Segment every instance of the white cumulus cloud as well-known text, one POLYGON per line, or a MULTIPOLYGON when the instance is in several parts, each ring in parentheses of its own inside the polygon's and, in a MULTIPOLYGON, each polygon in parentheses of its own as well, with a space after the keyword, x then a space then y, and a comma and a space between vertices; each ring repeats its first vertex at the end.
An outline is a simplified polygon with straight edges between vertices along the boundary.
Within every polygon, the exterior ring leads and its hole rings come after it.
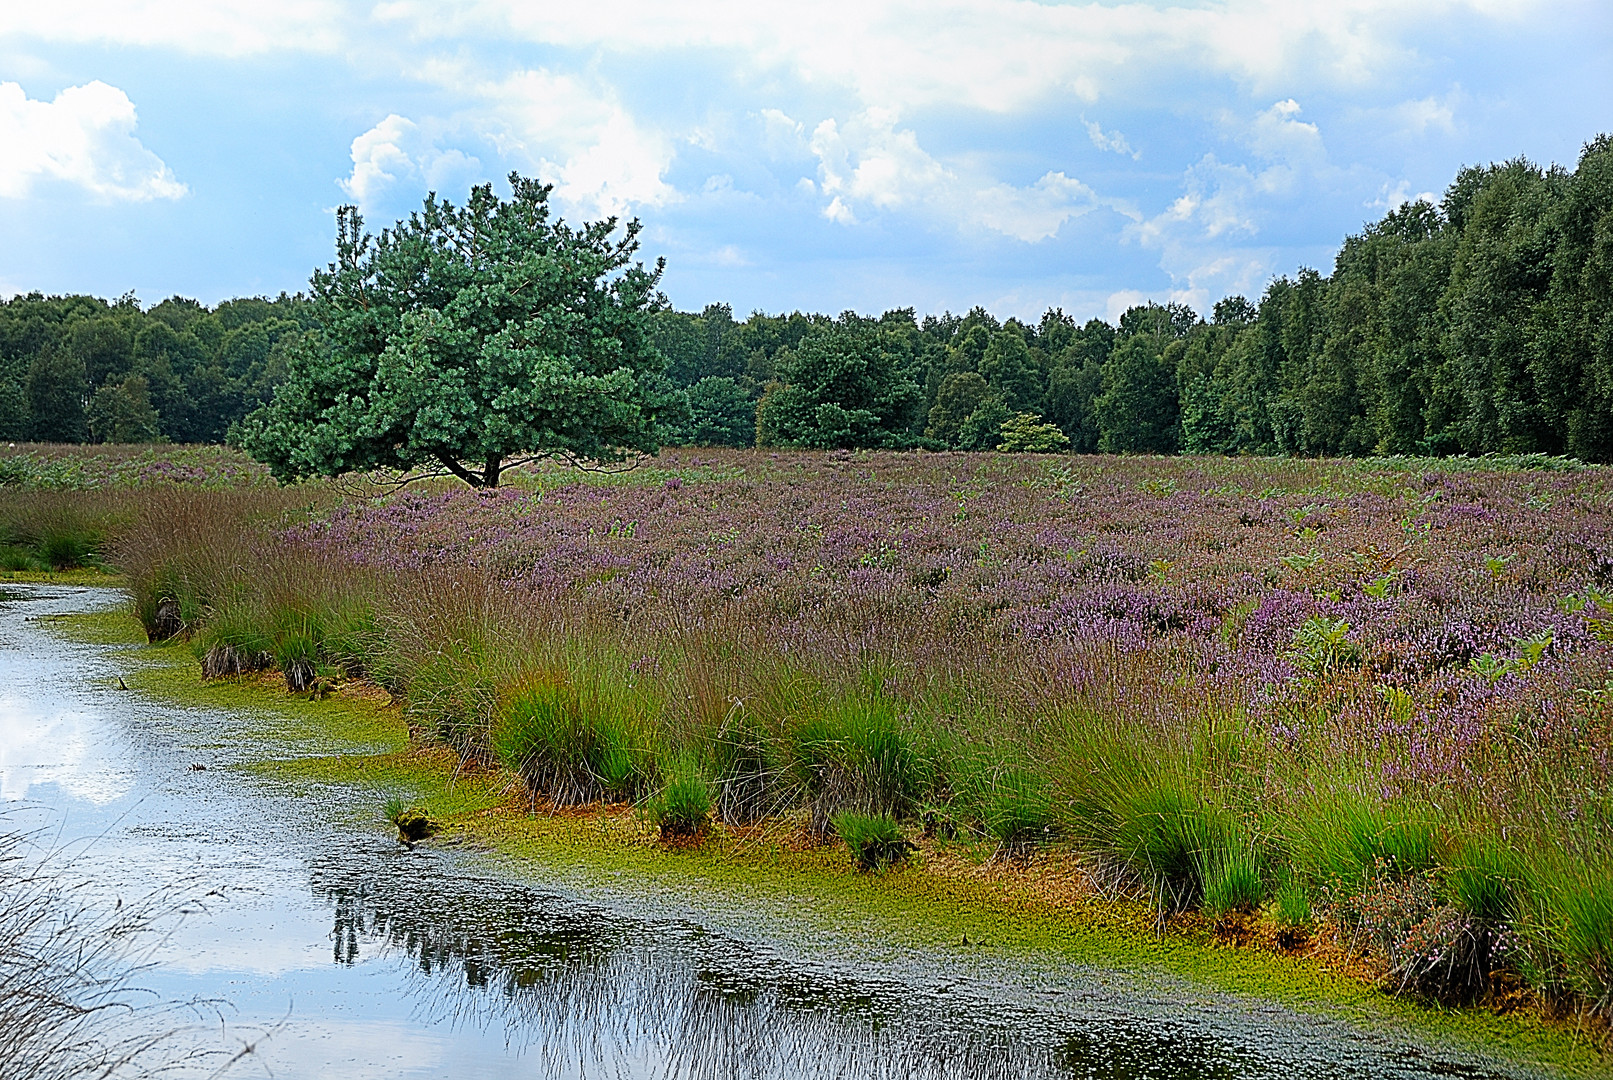
POLYGON ((188 190, 157 155, 146 149, 136 137, 136 107, 123 91, 97 80, 62 90, 51 102, 29 99, 19 83, 0 82, 0 197, 23 198, 40 182, 54 181, 79 187, 101 201, 142 201, 181 198, 188 190))
POLYGON ((947 166, 922 149, 913 130, 897 128, 897 116, 889 110, 874 109, 855 115, 843 126, 831 117, 816 125, 809 146, 818 160, 818 184, 803 183, 803 189, 828 199, 822 210, 825 217, 845 226, 857 223, 859 206, 874 211, 913 210, 964 227, 982 228, 1029 243, 1053 237, 1066 220, 1092 209, 1099 202, 1091 188, 1061 171, 1051 171, 1029 186, 1019 187, 947 166))
POLYGON ((462 198, 461 189, 474 182, 480 173, 480 161, 455 148, 440 150, 416 123, 396 114, 390 114, 375 126, 354 139, 351 146, 352 169, 350 175, 338 183, 364 214, 371 214, 388 205, 387 201, 401 182, 413 196, 420 189, 439 191, 457 201, 462 198))

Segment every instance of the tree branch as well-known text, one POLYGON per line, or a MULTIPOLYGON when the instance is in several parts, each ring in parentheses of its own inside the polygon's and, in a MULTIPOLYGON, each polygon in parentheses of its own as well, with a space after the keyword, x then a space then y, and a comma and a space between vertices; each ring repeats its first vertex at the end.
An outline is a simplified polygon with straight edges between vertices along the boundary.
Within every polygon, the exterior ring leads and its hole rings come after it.
POLYGON ((480 488, 485 486, 481 477, 467 469, 457 461, 442 452, 434 455, 445 467, 451 473, 473 487, 480 488))

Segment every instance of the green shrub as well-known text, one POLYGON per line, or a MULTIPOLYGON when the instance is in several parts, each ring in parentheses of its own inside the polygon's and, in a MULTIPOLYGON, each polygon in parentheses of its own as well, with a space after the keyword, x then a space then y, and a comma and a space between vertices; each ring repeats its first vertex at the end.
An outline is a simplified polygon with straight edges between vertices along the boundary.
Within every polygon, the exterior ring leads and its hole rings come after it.
POLYGON ((1447 889, 1453 902, 1477 921, 1496 926, 1511 923, 1520 913, 1526 886, 1525 872, 1520 860, 1506 845, 1492 837, 1484 837, 1464 843, 1445 869, 1447 889))
POLYGON ((497 683, 488 645, 479 635, 451 640, 407 669, 407 710, 413 724, 433 732, 465 760, 481 760, 487 756, 489 735, 498 709, 497 683))
POLYGON ((350 676, 361 677, 369 674, 382 647, 383 638, 373 601, 367 598, 345 598, 332 606, 325 619, 320 651, 323 658, 350 676))
POLYGON ((1399 808, 1390 809, 1377 801, 1351 792, 1328 794, 1296 809, 1286 827, 1297 866, 1312 880, 1359 892, 1374 875, 1385 874, 1397 880, 1426 873, 1438 865, 1441 844, 1436 824, 1399 808))
POLYGON ((673 755, 662 767, 662 788, 645 806, 646 817, 657 827, 663 840, 698 835, 709 826, 713 804, 711 785, 696 755, 688 751, 673 755))
POLYGON ((0 548, 0 570, 13 571, 24 571, 36 568, 36 562, 33 556, 26 548, 13 544, 2 544, 0 548))
POLYGON ((1280 879, 1274 893, 1272 914, 1280 930, 1291 934, 1308 929, 1313 922, 1313 913, 1309 894, 1301 880, 1286 872, 1280 879))
POLYGON ((835 832, 845 843, 854 861, 859 868, 867 871, 882 870, 906 858, 912 846, 906 839, 897 820, 889 814, 868 814, 846 810, 837 812, 832 816, 832 825, 835 832))
POLYGON ((1048 785, 1042 777, 1026 768, 1010 767, 996 770, 979 796, 981 824, 987 833, 1009 848, 1023 848, 1052 838, 1058 832, 1048 785))
POLYGON ((36 542, 36 550, 40 561, 52 569, 57 570, 80 568, 91 564, 99 548, 100 537, 92 530, 80 525, 59 522, 48 525, 42 530, 36 542))
POLYGON ((304 692, 313 685, 320 659, 321 619, 318 611, 308 606, 278 606, 268 617, 270 648, 275 664, 284 675, 288 691, 304 692))
POLYGON ((1543 923, 1543 937, 1561 966, 1556 979, 1582 998, 1590 1011, 1605 1017, 1613 1016, 1613 868, 1558 858, 1546 869, 1536 869, 1545 903, 1540 916, 1543 923))
POLYGON ((268 668, 274 665, 273 643, 255 612, 241 604, 231 604, 216 610, 192 639, 192 648, 200 660, 204 678, 233 677, 268 668))
POLYGON ((1193 906, 1203 895, 1205 869, 1235 840, 1236 827, 1228 814, 1205 804, 1197 795, 1186 790, 1186 783, 1174 777, 1159 777, 1138 787, 1115 807, 1114 831, 1108 842, 1109 851, 1135 873, 1153 885, 1160 904, 1177 909, 1193 906))

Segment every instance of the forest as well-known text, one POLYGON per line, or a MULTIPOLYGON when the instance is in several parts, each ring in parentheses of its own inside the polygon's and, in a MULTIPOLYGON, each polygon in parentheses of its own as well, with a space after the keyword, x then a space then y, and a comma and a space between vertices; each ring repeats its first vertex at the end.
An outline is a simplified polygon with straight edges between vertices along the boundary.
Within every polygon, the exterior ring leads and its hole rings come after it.
MULTIPOLYGON (((664 308, 648 316, 678 406, 663 419, 660 442, 681 445, 1338 456, 1548 453, 1595 461, 1613 460, 1613 136, 1589 142, 1573 170, 1519 160, 1461 170, 1438 203, 1406 202, 1344 240, 1329 276, 1308 268, 1272 280, 1257 301, 1234 295, 1216 302, 1207 319, 1181 303, 1131 307, 1114 324, 1049 310, 1036 323, 997 319, 983 309, 920 317, 909 307, 878 316, 755 313, 741 322, 721 303, 694 314, 664 308)), ((0 305, 0 438, 58 442, 224 442, 237 422, 270 399, 285 370, 284 351, 321 334, 320 306, 301 295, 224 301, 214 309, 176 297, 143 311, 136 300, 28 294, 0 305)))

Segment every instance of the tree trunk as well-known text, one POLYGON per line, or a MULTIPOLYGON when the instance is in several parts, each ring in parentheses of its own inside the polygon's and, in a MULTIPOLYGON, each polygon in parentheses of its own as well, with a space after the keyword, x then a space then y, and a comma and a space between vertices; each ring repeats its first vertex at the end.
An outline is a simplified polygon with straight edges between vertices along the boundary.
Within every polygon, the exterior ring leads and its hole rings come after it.
POLYGON ((494 488, 498 486, 502 463, 501 457, 487 459, 483 475, 483 485, 487 488, 494 488))

